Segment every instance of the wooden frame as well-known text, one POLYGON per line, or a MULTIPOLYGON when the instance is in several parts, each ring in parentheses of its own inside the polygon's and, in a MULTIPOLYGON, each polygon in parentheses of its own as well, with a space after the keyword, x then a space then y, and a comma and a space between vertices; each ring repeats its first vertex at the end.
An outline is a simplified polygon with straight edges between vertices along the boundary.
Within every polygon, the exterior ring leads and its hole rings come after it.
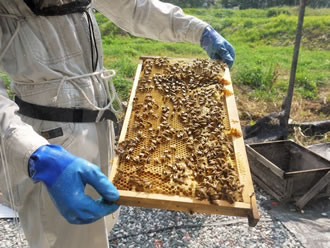
MULTIPOLYGON (((254 190, 246 153, 243 137, 237 138, 233 138, 233 143, 240 182, 240 183, 244 185, 243 196, 243 201, 231 204, 226 201, 217 201, 217 204, 210 204, 207 200, 201 201, 187 197, 148 193, 119 190, 120 198, 117 204, 132 206, 136 206, 150 208, 158 208, 177 211, 196 212, 214 214, 218 214, 234 216, 248 217, 249 223, 250 226, 254 226, 258 223, 259 217, 254 190)), ((138 85, 140 75, 142 68, 143 60, 157 57, 141 57, 137 69, 123 125, 119 141, 120 142, 124 141, 127 133, 130 117, 132 113, 133 102, 138 85)), ((241 132, 240 124, 234 95, 226 97, 226 103, 228 115, 229 116, 230 128, 235 128, 241 132)), ((119 157, 115 156, 110 176, 110 180, 113 181, 119 164, 119 157)), ((224 78, 231 83, 230 73, 228 68, 226 68, 224 78)), ((230 91, 233 92, 232 83, 224 87, 230 91)))
POLYGON ((325 197, 330 196, 330 161, 309 150, 304 147, 297 144, 292 141, 275 141, 262 143, 258 143, 246 145, 248 156, 250 163, 254 181, 275 198, 279 201, 284 202, 295 199, 297 208, 302 209, 312 198, 325 197), (291 155, 285 155, 285 146, 290 146, 290 150, 295 154, 300 154, 300 161, 295 163, 302 166, 302 168, 298 168, 294 171, 285 170, 281 166, 285 165, 289 166, 292 161, 291 155), (290 160, 285 161, 280 157, 290 157, 290 160), (275 154, 273 157, 269 154, 275 154), (303 167, 302 163, 303 161, 305 165, 303 167))

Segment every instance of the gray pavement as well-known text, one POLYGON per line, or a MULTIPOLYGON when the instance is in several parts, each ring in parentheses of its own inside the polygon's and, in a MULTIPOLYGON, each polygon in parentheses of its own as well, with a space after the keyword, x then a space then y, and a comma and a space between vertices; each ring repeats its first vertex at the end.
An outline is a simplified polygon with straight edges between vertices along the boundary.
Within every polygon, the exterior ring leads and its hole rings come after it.
MULTIPOLYGON (((149 247, 154 248, 173 247, 177 248, 182 247, 189 247, 193 248, 206 247, 233 247, 237 248, 242 247, 291 247, 303 247, 302 243, 276 218, 272 218, 269 214, 267 209, 263 208, 263 201, 271 201, 271 197, 261 190, 256 187, 256 192, 261 218, 257 226, 253 228, 248 226, 246 218, 201 214, 197 214, 191 215, 187 213, 161 210, 155 209, 148 209, 122 206, 119 221, 115 226, 109 237, 109 243, 110 247, 149 247)), ((0 248, 15 247, 28 247, 23 234, 19 227, 19 223, 14 223, 14 220, 2 219, 0 222, 0 248)))

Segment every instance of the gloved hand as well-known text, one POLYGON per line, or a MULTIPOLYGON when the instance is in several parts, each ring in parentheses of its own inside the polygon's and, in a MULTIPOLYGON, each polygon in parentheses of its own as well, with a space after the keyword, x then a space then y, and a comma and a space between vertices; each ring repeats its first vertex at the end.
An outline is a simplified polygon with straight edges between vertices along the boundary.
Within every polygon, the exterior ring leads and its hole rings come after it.
POLYGON ((42 181, 46 186, 51 197, 56 207, 59 211, 67 220, 70 224, 86 224, 91 223, 117 210, 119 206, 113 202, 119 199, 119 193, 115 187, 101 171, 97 166, 79 157, 73 155, 58 145, 45 145, 37 149, 31 156, 29 160, 29 173, 34 182, 42 181), (102 197, 95 201, 83 192, 87 183, 93 186, 102 197))
POLYGON ((234 62, 235 56, 235 52, 233 46, 216 31, 210 26, 209 26, 205 28, 203 33, 201 37, 201 43, 200 41, 201 46, 207 53, 211 59, 220 59, 222 60, 231 68, 234 62))

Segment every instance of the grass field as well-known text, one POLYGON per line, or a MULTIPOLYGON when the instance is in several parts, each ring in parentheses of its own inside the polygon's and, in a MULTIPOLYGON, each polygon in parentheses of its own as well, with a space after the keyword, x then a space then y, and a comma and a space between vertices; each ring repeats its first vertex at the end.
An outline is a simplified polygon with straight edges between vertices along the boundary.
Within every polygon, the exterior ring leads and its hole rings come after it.
MULTIPOLYGON (((248 113, 241 116, 243 120, 248 116, 247 121, 253 121, 269 112, 280 111, 280 106, 287 89, 297 22, 298 8, 284 8, 236 10, 226 9, 184 9, 185 13, 195 16, 209 23, 228 40, 232 43, 236 51, 236 59, 232 71, 232 75, 238 106, 242 113, 248 113)), ((297 121, 304 121, 330 119, 330 9, 313 9, 307 8, 305 18, 302 45, 300 52, 292 115, 290 116, 297 121)), ((117 70, 115 84, 122 100, 126 100, 129 95, 139 56, 156 55, 174 57, 192 57, 207 58, 206 54, 200 46, 187 43, 172 43, 155 41, 148 39, 134 37, 121 30, 103 16, 97 12, 97 18, 102 34, 105 67, 117 70)), ((9 80, 3 73, 7 84, 9 80)))
MULTIPOLYGON (((274 111, 280 111, 280 106, 287 89, 297 22, 298 8, 273 8, 264 10, 255 9, 243 10, 215 9, 184 9, 185 13, 195 16, 209 23, 232 43, 236 51, 236 59, 232 70, 232 74, 236 97, 241 104, 239 108, 246 109, 252 121, 267 113, 274 111), (254 106, 251 110, 248 106, 254 106)), ((330 98, 330 9, 313 9, 307 8, 305 18, 302 45, 300 52, 293 108, 298 107, 292 116, 296 121, 304 121, 330 118, 329 102, 330 98)), ((197 45, 186 43, 173 43, 154 41, 147 39, 133 37, 122 31, 100 14, 96 14, 102 32, 106 67, 117 69, 117 75, 115 83, 119 92, 124 100, 128 97, 139 56, 144 55, 154 55, 182 57, 194 57, 207 58, 206 53, 197 45)))

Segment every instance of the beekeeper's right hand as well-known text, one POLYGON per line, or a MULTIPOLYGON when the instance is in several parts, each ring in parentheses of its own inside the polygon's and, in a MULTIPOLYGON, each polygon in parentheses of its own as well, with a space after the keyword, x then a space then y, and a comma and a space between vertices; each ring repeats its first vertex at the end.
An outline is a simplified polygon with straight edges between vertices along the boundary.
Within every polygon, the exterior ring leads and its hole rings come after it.
POLYGON ((68 152, 59 145, 44 145, 37 149, 31 156, 29 160, 29 173, 34 182, 42 181, 46 186, 51 197, 55 205, 59 211, 67 220, 70 224, 86 224, 91 223, 117 210, 120 206, 114 203, 119 197, 119 193, 115 187, 101 171, 97 166, 87 161, 68 152), (96 201, 84 193, 86 184, 92 185, 102 197, 96 201))

